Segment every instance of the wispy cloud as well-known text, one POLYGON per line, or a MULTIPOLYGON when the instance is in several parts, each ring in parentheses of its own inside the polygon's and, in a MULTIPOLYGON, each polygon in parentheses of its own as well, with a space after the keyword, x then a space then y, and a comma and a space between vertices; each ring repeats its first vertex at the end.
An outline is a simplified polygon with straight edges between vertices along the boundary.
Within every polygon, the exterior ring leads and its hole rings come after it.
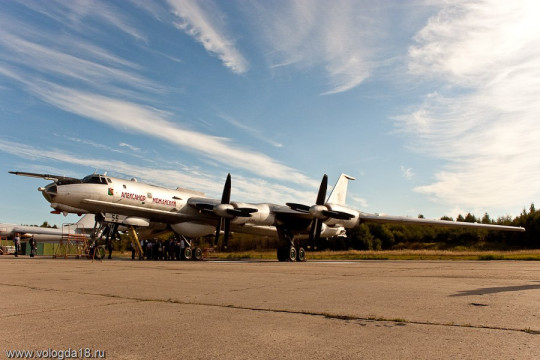
POLYGON ((125 147, 134 152, 139 152, 141 149, 138 147, 125 143, 120 143, 119 146, 121 147, 125 147))
POLYGON ((472 208, 482 206, 503 209, 517 202, 526 204, 539 196, 540 168, 540 121, 540 98, 540 24, 537 20, 540 8, 536 1, 516 1, 509 2, 492 1, 468 2, 454 2, 445 4, 439 13, 432 17, 416 37, 417 44, 411 47, 409 68, 414 75, 433 80, 444 86, 437 92, 430 93, 415 111, 398 119, 405 129, 415 134, 414 148, 444 160, 444 169, 438 172, 433 183, 416 189, 456 207, 472 208))
POLYGON ((27 7, 79 32, 84 33, 99 31, 103 31, 101 27, 93 27, 88 24, 92 23, 88 19, 96 20, 101 23, 115 28, 139 40, 146 41, 145 35, 137 29, 134 25, 130 24, 128 19, 122 15, 122 11, 116 8, 109 2, 104 2, 97 0, 92 1, 78 0, 69 1, 51 0, 46 3, 27 1, 22 3, 27 7))
POLYGON ((253 27, 262 30, 266 45, 270 47, 267 55, 274 66, 287 66, 294 65, 304 68, 323 67, 329 79, 330 89, 324 94, 333 94, 347 91, 357 86, 369 77, 376 64, 377 43, 381 38, 381 29, 374 19, 381 18, 376 14, 381 10, 371 2, 359 2, 354 0, 322 1, 280 1, 260 2, 252 4, 255 12, 253 27))
POLYGON ((217 116, 226 121, 230 124, 256 138, 273 146, 278 147, 282 147, 283 145, 271 139, 266 135, 260 131, 244 124, 239 121, 233 117, 222 113, 217 116))
POLYGON ((406 167, 402 165, 401 167, 400 165, 400 169, 402 173, 402 176, 407 180, 409 180, 413 178, 415 174, 414 173, 412 170, 412 168, 406 168, 406 167))
POLYGON ((43 100, 65 111, 112 126, 120 130, 135 132, 167 141, 183 148, 231 167, 240 168, 267 178, 283 180, 316 187, 316 182, 297 171, 263 154, 231 144, 228 139, 211 136, 184 128, 167 120, 168 113, 127 101, 106 97, 92 93, 43 82, 39 84, 29 84, 30 91, 43 100))
POLYGON ((103 49, 89 43, 71 38, 59 37, 57 33, 33 30, 31 26, 21 26, 10 19, 0 17, 4 25, 0 30, 0 54, 0 58, 23 74, 29 71, 36 75, 40 74, 45 77, 55 76, 60 80, 68 79, 89 86, 118 93, 126 93, 125 87, 154 91, 161 91, 161 86, 137 74, 134 70, 139 70, 141 66, 118 57, 103 49))
POLYGON ((181 21, 175 24, 178 28, 202 44, 207 51, 221 60, 225 66, 235 73, 245 73, 248 69, 248 62, 239 51, 236 47, 233 39, 228 33, 226 28, 225 15, 216 5, 209 1, 201 2, 190 0, 168 0, 168 2, 175 12, 181 21))

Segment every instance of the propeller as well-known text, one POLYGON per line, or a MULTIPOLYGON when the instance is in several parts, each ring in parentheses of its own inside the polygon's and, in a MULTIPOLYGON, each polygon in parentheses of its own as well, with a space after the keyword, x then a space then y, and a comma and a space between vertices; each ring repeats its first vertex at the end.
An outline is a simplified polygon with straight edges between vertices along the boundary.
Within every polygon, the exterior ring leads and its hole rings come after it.
POLYGON ((355 216, 346 212, 330 210, 325 201, 328 182, 328 176, 325 174, 322 179, 319 189, 315 205, 311 206, 297 203, 287 203, 287 206, 296 211, 306 213, 310 213, 313 217, 309 233, 309 239, 312 246, 320 239, 323 224, 326 219, 331 218, 341 220, 349 220, 355 216))
POLYGON ((217 246, 221 229, 223 226, 224 234, 223 242, 224 248, 227 248, 230 232, 230 223, 232 218, 239 217, 251 217, 251 214, 257 212, 258 209, 250 207, 237 207, 237 204, 231 204, 230 200, 231 190, 231 176, 229 172, 227 177, 221 199, 221 203, 214 205, 211 209, 204 205, 206 211, 211 211, 219 217, 218 222, 216 226, 216 230, 214 242, 214 246, 217 246))

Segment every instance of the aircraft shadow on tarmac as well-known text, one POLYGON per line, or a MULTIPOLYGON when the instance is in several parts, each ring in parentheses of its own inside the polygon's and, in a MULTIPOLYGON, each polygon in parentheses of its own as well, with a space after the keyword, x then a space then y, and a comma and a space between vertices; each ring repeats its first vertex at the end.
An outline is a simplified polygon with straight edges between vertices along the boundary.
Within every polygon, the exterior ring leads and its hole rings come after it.
POLYGON ((495 294, 493 293, 510 292, 518 291, 531 290, 540 289, 540 284, 531 284, 529 285, 512 286, 502 287, 498 287, 484 288, 472 290, 459 291, 457 294, 450 295, 450 297, 471 296, 476 295, 495 294))

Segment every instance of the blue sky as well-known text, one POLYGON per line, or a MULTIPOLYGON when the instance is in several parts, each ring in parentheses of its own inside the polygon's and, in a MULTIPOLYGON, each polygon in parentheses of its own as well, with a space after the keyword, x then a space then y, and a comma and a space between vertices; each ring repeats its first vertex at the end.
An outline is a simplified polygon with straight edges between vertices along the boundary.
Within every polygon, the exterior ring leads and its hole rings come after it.
POLYGON ((540 37, 539 8, 535 1, 248 1, 6 1, 0 2, 0 139, 2 199, 0 222, 39 224, 45 220, 55 224, 77 220, 75 216, 51 215, 49 206, 36 189, 47 181, 9 175, 10 170, 26 171, 80 177, 97 171, 173 188, 179 186, 205 192, 208 196, 219 197, 228 171, 233 175, 232 200, 255 202, 314 202, 321 177, 326 172, 332 185, 342 171, 357 178, 349 187, 348 204, 362 211, 433 218, 467 213, 514 216, 539 198, 540 168, 540 37))

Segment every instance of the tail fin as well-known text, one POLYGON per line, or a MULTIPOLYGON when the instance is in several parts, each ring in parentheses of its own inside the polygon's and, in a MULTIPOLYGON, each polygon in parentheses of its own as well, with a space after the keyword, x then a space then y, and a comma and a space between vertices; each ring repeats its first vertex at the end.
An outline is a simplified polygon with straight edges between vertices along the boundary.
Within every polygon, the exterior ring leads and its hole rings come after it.
POLYGON ((355 180, 355 178, 351 176, 345 174, 341 174, 341 175, 333 189, 327 201, 329 203, 341 205, 345 205, 347 190, 349 180, 355 180))
POLYGON ((95 218, 94 214, 84 214, 86 215, 82 216, 76 224, 80 227, 82 226, 87 227, 93 227, 95 222, 95 218))

